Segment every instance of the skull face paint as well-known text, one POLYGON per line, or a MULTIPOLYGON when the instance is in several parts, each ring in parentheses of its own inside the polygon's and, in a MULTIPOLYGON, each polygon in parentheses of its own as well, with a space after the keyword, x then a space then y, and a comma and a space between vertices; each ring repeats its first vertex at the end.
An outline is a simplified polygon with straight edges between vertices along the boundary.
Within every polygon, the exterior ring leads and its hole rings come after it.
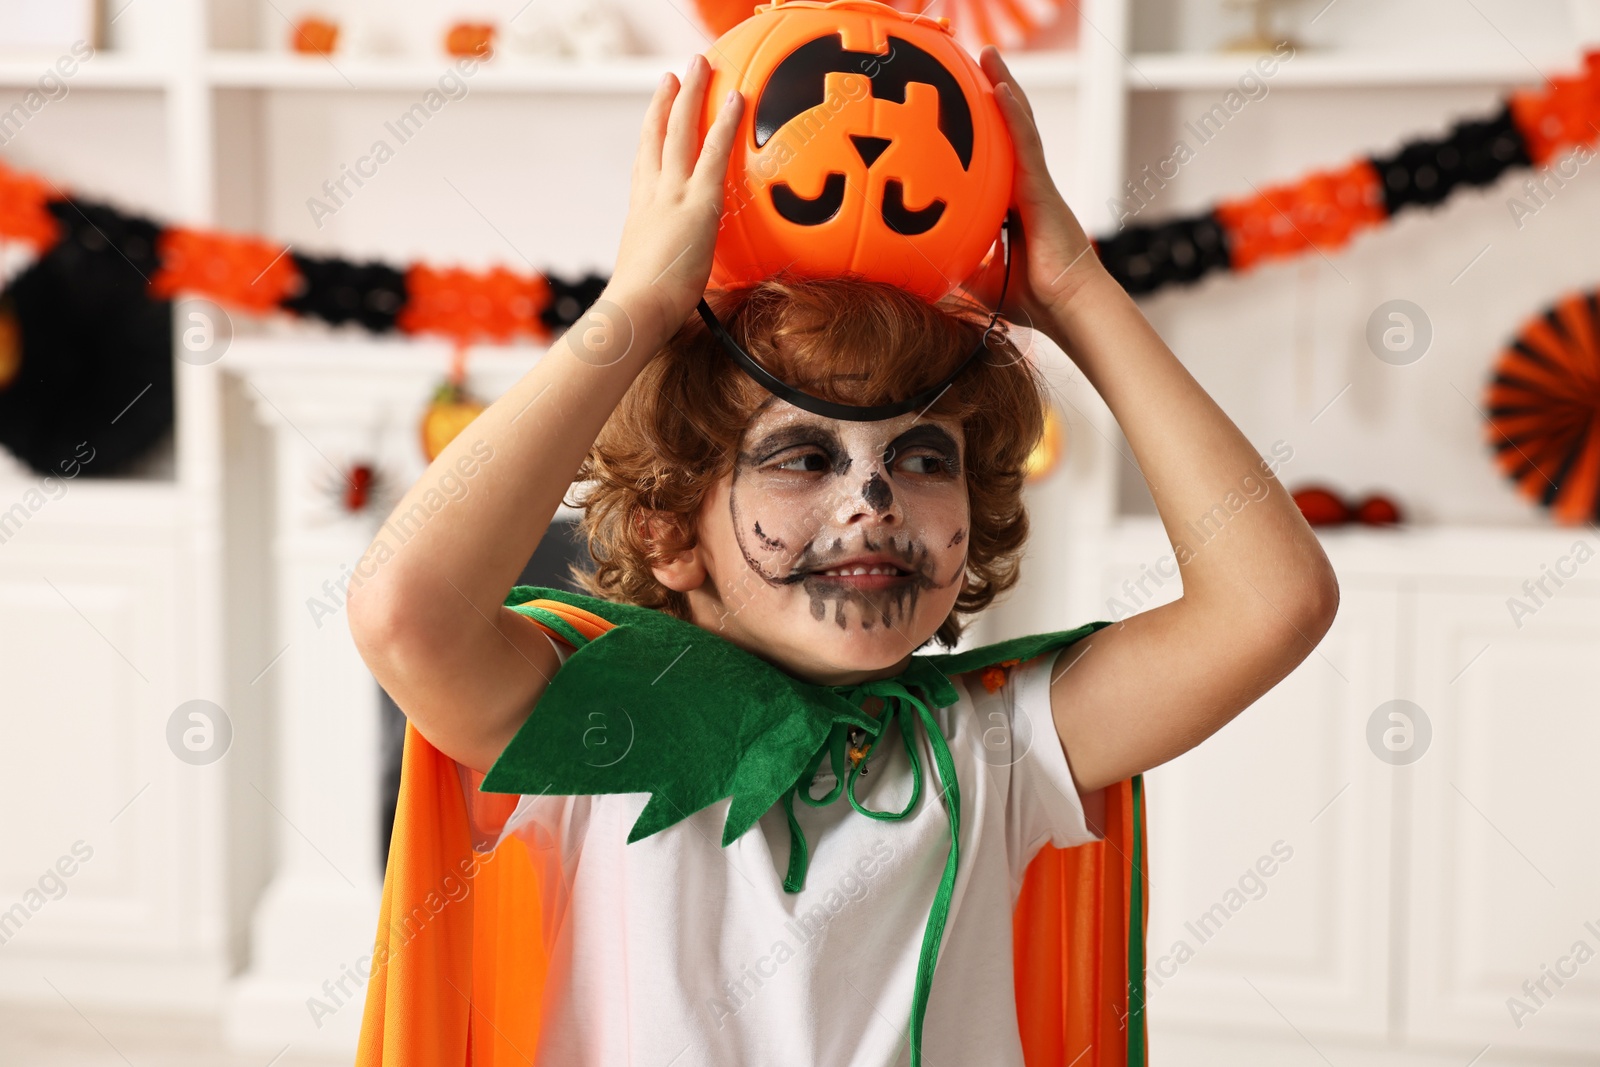
POLYGON ((848 632, 897 631, 904 639, 919 631, 918 645, 939 625, 958 591, 965 571, 968 509, 959 426, 910 413, 892 420, 855 422, 824 418, 773 399, 758 412, 741 440, 728 498, 732 528, 745 563, 774 592, 788 591, 813 620, 848 632), (939 617, 918 620, 918 610, 935 590, 947 593, 929 604, 939 617))

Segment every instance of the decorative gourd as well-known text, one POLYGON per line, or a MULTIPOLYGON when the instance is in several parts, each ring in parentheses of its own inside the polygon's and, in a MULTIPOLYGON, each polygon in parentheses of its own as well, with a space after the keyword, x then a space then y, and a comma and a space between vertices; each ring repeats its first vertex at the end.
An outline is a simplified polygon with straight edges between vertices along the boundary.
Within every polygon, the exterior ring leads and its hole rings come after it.
POLYGON ((725 208, 710 282, 721 289, 750 284, 785 270, 805 278, 855 274, 901 286, 934 301, 952 291, 976 269, 997 238, 1012 193, 1012 146, 987 77, 948 32, 947 20, 906 14, 871 0, 783 0, 755 8, 755 14, 724 34, 706 53, 713 72, 701 125, 706 130, 734 87, 747 102, 730 160, 725 208))

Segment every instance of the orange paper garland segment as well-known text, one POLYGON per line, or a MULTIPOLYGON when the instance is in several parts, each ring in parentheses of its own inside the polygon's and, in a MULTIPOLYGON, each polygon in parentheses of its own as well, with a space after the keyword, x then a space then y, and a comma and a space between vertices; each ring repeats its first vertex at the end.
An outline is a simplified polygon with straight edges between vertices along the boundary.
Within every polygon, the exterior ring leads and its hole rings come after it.
POLYGON ((55 243, 60 238, 60 226, 46 205, 60 198, 61 194, 53 185, 35 176, 14 171, 0 163, 0 237, 26 243, 41 251, 55 243))
POLYGON ((1580 75, 1551 77, 1542 88, 1517 91, 1512 94, 1510 104, 1517 125, 1522 134, 1530 158, 1536 167, 1547 164, 1563 151, 1575 145, 1592 144, 1600 133, 1600 51, 1591 51, 1584 56, 1585 71, 1580 75))
POLYGON ((527 335, 548 341, 550 332, 539 316, 549 299, 549 283, 540 275, 521 275, 497 266, 481 273, 457 268, 435 268, 417 263, 406 274, 407 301, 398 318, 399 327, 409 333, 438 333, 463 341, 486 340, 504 342, 517 335, 527 335))
POLYGON ((156 298, 171 299, 183 293, 204 293, 217 300, 252 313, 274 312, 282 301, 294 295, 302 280, 286 247, 261 240, 182 228, 170 228, 161 233, 156 243, 162 266, 150 280, 150 291, 156 298))
POLYGON ((1343 247, 1357 230, 1382 224, 1387 218, 1380 178, 1368 160, 1360 160, 1342 169, 1316 172, 1295 183, 1269 187, 1256 196, 1223 202, 1213 212, 1228 234, 1232 266, 1238 271, 1246 270, 1263 260, 1295 256, 1312 249, 1328 252, 1343 247))

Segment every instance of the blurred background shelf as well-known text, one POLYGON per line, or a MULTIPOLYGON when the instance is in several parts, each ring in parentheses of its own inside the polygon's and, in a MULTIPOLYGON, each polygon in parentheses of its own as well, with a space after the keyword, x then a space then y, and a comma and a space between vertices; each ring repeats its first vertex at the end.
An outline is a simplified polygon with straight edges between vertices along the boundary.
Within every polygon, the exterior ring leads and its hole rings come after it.
MULTIPOLYGON (((1579 69, 1582 58, 1580 50, 1565 42, 1532 51, 1455 52, 1431 53, 1420 51, 1389 54, 1341 53, 1301 49, 1286 59, 1277 59, 1270 80, 1274 87, 1338 90, 1349 87, 1469 86, 1538 85, 1546 71, 1579 69)), ((1127 87, 1134 92, 1235 88, 1260 57, 1242 53, 1235 54, 1161 52, 1132 54, 1127 67, 1127 87)))
POLYGON ((102 49, 87 60, 75 62, 75 72, 62 78, 54 65, 59 57, 47 54, 32 58, 8 57, 0 60, 0 87, 21 89, 38 87, 47 74, 55 74, 68 88, 121 89, 165 89, 174 77, 172 70, 142 57, 120 55, 102 49))
MULTIPOLYGON (((438 86, 440 78, 452 69, 453 60, 445 55, 433 60, 378 59, 340 56, 318 57, 273 52, 225 51, 208 54, 204 68, 210 84, 219 88, 275 89, 333 91, 424 91, 438 86)), ((547 62, 498 58, 480 64, 468 80, 472 91, 552 93, 650 93, 668 65, 659 57, 624 57, 597 62, 551 60, 547 62)))
MULTIPOLYGON (((424 91, 435 87, 455 61, 445 55, 432 60, 405 60, 340 56, 312 57, 283 52, 238 51, 211 52, 204 61, 208 83, 219 88, 349 91, 424 91)), ((472 91, 573 94, 590 93, 652 93, 662 73, 679 65, 675 56, 632 56, 596 61, 573 59, 537 60, 504 55, 481 64, 469 80, 472 91)), ((1077 56, 1069 52, 1019 54, 1011 63, 1014 73, 1030 86, 1055 88, 1074 84, 1078 76, 1077 56)))

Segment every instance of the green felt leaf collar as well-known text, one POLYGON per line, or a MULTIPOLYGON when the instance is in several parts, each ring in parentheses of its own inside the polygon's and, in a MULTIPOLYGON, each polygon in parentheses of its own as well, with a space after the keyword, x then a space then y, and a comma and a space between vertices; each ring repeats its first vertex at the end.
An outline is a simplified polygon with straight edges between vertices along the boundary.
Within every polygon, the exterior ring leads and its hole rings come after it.
POLYGON ((829 805, 843 793, 856 811, 875 819, 896 820, 909 817, 922 793, 921 763, 913 740, 919 721, 928 738, 949 818, 950 850, 923 938, 912 1008, 911 1067, 920 1067, 922 1024, 958 868, 961 796, 952 756, 931 710, 951 706, 959 697, 951 676, 1002 662, 1024 660, 1072 643, 1110 623, 1102 620, 1076 629, 1016 638, 961 653, 913 656, 902 674, 853 686, 819 686, 800 680, 705 629, 662 612, 544 587, 516 586, 504 604, 548 626, 575 647, 479 787, 486 792, 544 795, 647 793, 651 796, 629 834, 628 844, 650 836, 725 798, 732 798, 721 841, 724 847, 745 833, 775 804, 783 803, 791 834, 790 864, 783 888, 792 893, 803 888, 810 853, 792 807, 794 796, 813 806, 829 805), (914 777, 912 798, 900 812, 879 811, 861 806, 853 791, 866 761, 844 770, 845 742, 851 725, 866 731, 868 752, 893 720, 901 730, 914 777), (583 608, 615 625, 590 641, 557 614, 530 603, 541 598, 583 608), (828 758, 837 781, 826 797, 813 797, 809 789, 823 758, 828 758), (865 696, 880 696, 885 705, 877 718, 860 710, 865 696))

